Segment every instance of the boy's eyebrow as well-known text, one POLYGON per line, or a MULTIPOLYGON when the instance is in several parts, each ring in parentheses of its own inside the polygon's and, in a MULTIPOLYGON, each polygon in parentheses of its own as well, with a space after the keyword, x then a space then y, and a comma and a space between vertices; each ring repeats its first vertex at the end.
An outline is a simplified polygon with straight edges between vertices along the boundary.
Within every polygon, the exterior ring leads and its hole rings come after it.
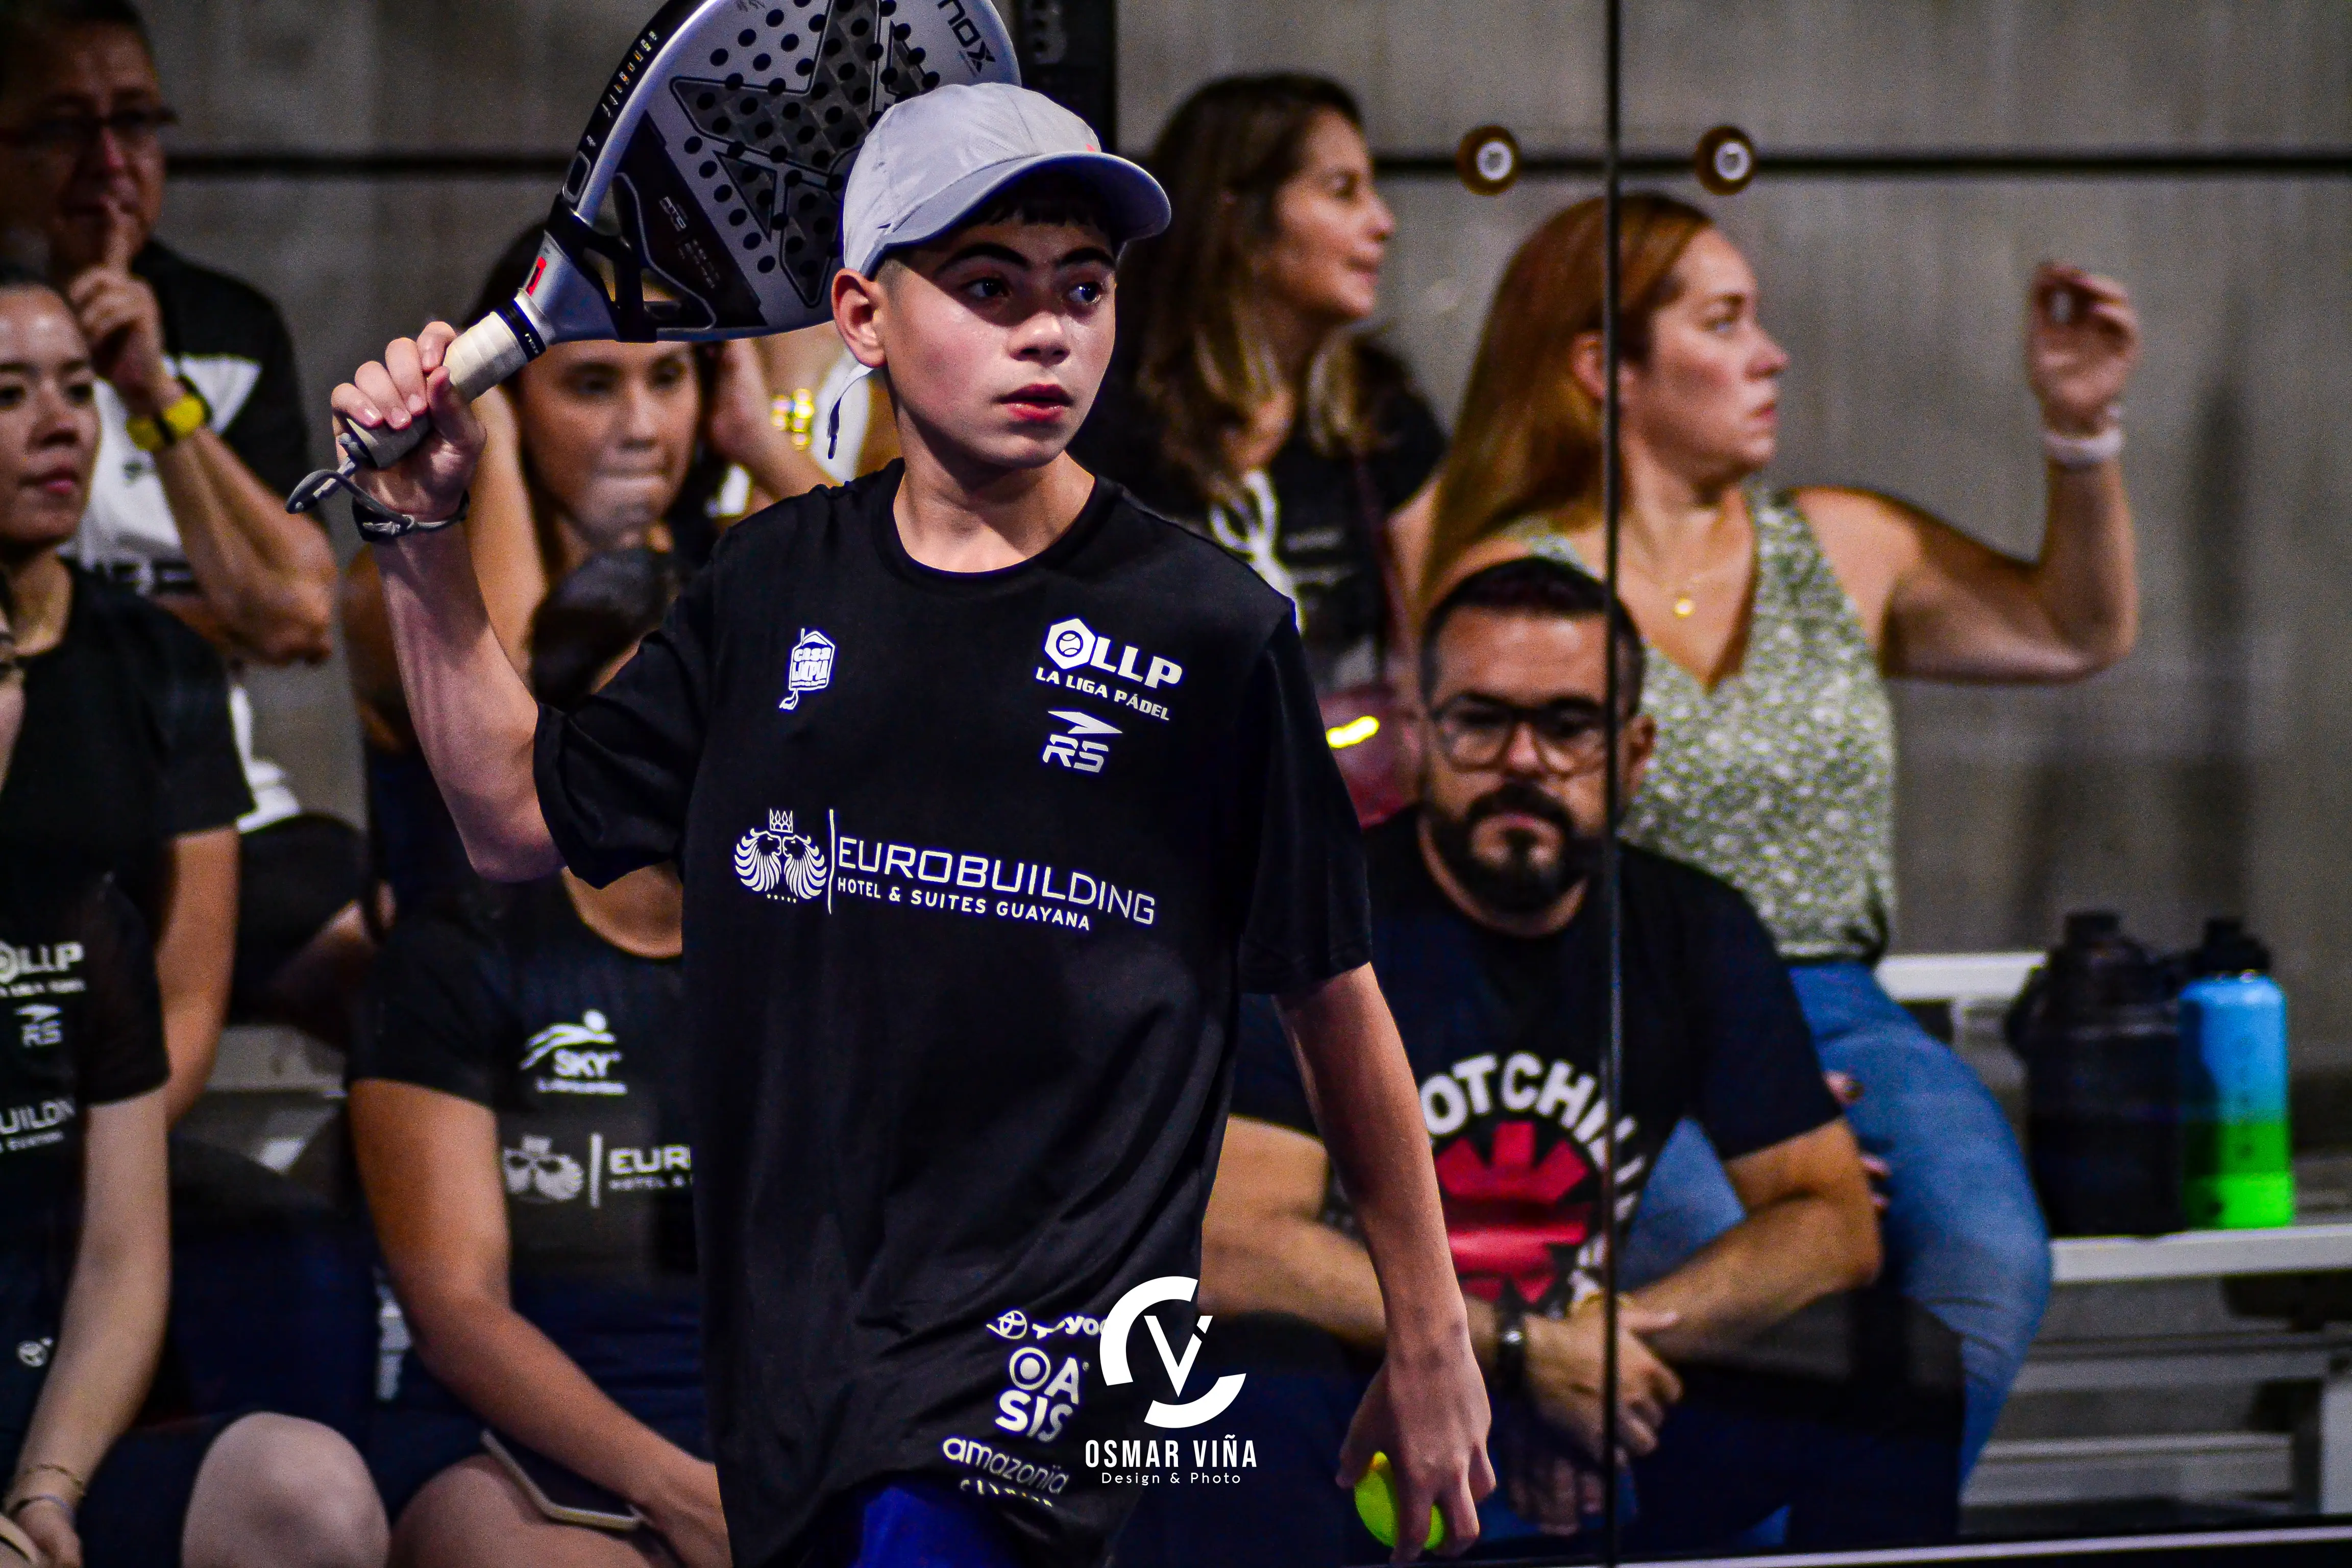
MULTIPOLYGON (((1030 258, 1010 247, 992 242, 973 242, 958 248, 940 264, 942 270, 966 261, 977 259, 997 261, 1023 269, 1029 269, 1033 264, 1030 258)), ((1090 263, 1116 267, 1116 259, 1109 250, 1100 246, 1088 244, 1082 246, 1056 258, 1053 265, 1055 268, 1090 263)))
POLYGON ((973 242, 960 247, 946 258, 940 264, 942 269, 973 259, 999 261, 1024 269, 1031 265, 1029 258, 1009 246, 986 242, 973 242))

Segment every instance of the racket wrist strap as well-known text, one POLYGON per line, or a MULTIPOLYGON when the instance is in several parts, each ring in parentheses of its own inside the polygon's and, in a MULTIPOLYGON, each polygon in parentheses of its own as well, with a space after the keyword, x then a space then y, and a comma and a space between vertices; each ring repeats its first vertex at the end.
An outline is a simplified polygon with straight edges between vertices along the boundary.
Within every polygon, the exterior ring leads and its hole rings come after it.
POLYGON ((428 520, 395 511, 382 505, 352 485, 349 489, 353 521, 362 537, 371 542, 388 542, 418 533, 435 532, 464 521, 470 511, 470 489, 461 497, 456 511, 446 518, 428 520))

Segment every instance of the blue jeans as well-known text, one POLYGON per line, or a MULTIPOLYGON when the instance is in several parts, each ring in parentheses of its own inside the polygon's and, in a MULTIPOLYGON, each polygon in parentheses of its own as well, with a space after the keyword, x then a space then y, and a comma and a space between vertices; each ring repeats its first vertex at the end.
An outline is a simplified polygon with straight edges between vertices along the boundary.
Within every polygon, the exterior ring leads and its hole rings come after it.
MULTIPOLYGON (((1864 1151, 1885 1160, 1891 1169, 1883 1226, 1886 1281, 1960 1336, 1967 1384, 1961 1460, 1963 1479, 1989 1439, 2046 1307, 2051 1279, 2048 1234, 2016 1140, 1998 1105, 1970 1068, 1891 999, 1862 963, 1793 964, 1790 971, 1824 1068, 1852 1076, 1864 1092, 1846 1115, 1864 1151)), ((1623 1258, 1623 1277, 1633 1284, 1657 1279, 1741 1220, 1744 1212, 1701 1129, 1686 1120, 1672 1134, 1645 1185, 1623 1258)))

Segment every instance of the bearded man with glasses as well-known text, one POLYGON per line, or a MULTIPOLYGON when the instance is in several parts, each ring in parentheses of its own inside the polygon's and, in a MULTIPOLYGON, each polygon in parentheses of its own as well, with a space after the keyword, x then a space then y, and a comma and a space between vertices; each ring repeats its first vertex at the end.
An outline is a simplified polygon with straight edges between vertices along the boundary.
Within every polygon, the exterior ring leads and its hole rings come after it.
POLYGON ((356 831, 332 816, 303 812, 281 769, 252 752, 253 714, 240 677, 245 666, 314 662, 330 654, 336 564, 323 528, 285 512, 281 498, 313 464, 291 340, 276 305, 247 284, 188 260, 152 237, 165 194, 162 133, 173 122, 141 16, 129 0, 0 0, 0 257, 48 279, 67 300, 91 347, 102 432, 88 508, 66 553, 84 569, 151 597, 205 637, 229 664, 239 756, 256 805, 199 865, 182 868, 189 906, 212 910, 182 935, 160 931, 173 1061, 172 1110, 182 1114, 208 1076, 224 1014, 294 1021, 338 1043, 348 1026, 348 998, 372 950, 357 903, 365 861, 356 831))
MULTIPOLYGON (((1643 647, 1600 583, 1570 566, 1527 557, 1470 575, 1434 608, 1423 633, 1420 805, 1367 833, 1375 972, 1404 1038, 1434 1152, 1455 1268, 1493 1397, 1496 1493, 1482 1510, 1483 1541, 1579 1533, 1601 1503, 1601 1286, 1606 1248, 1600 1169, 1614 1146, 1621 1215, 1629 1229, 1651 1164, 1681 1118, 1693 1116, 1713 1140, 1748 1217, 1671 1273, 1633 1289, 1620 1316, 1619 1462, 1632 1468, 1633 1545, 1717 1546, 1785 1507, 1791 1545, 1935 1536, 1957 1524, 1958 1359, 1948 1342, 1940 1396, 1798 1401, 1784 1384, 1719 1368, 1810 1305, 1871 1282, 1882 1258, 1866 1173, 1769 934, 1738 892, 1706 873, 1629 846, 1622 848, 1623 1078, 1613 1134, 1597 1081, 1609 1028, 1608 940, 1597 889, 1608 757, 1604 701, 1609 649, 1617 650, 1624 710, 1615 765, 1624 795, 1638 790, 1654 733, 1639 703, 1643 647)), ((1342 1497, 1319 1510, 1360 1370, 1337 1369, 1381 1349, 1381 1293, 1312 1120, 1313 1091, 1272 1010, 1244 1004, 1231 1119, 1204 1227, 1202 1301, 1234 1343, 1256 1344, 1231 1423, 1255 1443, 1265 1479, 1149 1500, 1121 1542, 1122 1563, 1340 1563, 1371 1555, 1342 1497), (1297 1319, 1313 1325, 1328 1352, 1301 1342, 1297 1319)))

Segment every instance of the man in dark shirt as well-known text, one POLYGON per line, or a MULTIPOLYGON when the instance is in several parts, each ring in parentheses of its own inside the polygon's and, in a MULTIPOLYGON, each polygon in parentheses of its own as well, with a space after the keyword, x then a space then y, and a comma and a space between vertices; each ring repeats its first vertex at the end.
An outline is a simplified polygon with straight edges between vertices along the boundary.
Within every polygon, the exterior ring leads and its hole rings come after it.
MULTIPOLYGON (((1622 858, 1623 1078, 1614 1132, 1599 1097, 1599 1058, 1608 1034, 1607 935, 1592 887, 1604 798, 1605 593, 1590 576, 1532 558, 1474 574, 1433 611, 1424 639, 1422 806, 1382 824, 1368 838, 1376 966, 1407 1045, 1444 1201, 1454 1264, 1497 1403, 1496 1466, 1518 1521, 1490 1518, 1490 1532, 1571 1531, 1597 1500, 1605 1228, 1600 1208, 1601 1166, 1614 1142, 1622 1217, 1630 1221, 1651 1163, 1678 1120, 1691 1114, 1709 1133, 1748 1213, 1745 1222, 1675 1273, 1632 1294, 1621 1316, 1621 1442, 1635 1457, 1675 1440, 1667 1412, 1682 1394, 1674 1364, 1729 1348, 1822 1297, 1867 1282, 1880 1261, 1869 1193, 1856 1146, 1824 1081, 1793 991, 1762 926, 1737 892, 1702 872, 1627 847, 1622 858)), ((1302 1077, 1276 1017, 1247 1008, 1228 1141, 1204 1234, 1203 1296, 1216 1310, 1289 1312, 1364 1349, 1380 1342, 1377 1288, 1361 1243, 1328 1218, 1332 1170, 1314 1131, 1312 1079, 1302 1077)), ((1627 709, 1619 775, 1628 794, 1637 787, 1654 730, 1638 705, 1641 645, 1621 629, 1627 709)), ((1203 1560, 1259 1561, 1246 1541, 1189 1543, 1203 1560)))
POLYGON ((369 484, 389 520, 373 521, 411 714, 476 866, 514 880, 568 867, 595 885, 667 858, 683 869, 688 1017, 696 1049, 696 1175, 714 1438, 738 1563, 904 1564, 1098 1562, 1139 1479, 1101 1458, 1211 1438, 1234 1388, 1190 1383, 1199 1226, 1223 1122, 1239 994, 1273 994, 1319 1076, 1327 1135, 1380 1254, 1391 1357, 1366 1398, 1349 1466, 1389 1451, 1414 1525, 1440 1500, 1457 1542, 1475 1538, 1486 1419, 1405 1060, 1370 972, 1359 834, 1324 735, 1290 605, 1211 544, 1140 510, 1066 457, 1111 347, 1115 247, 1167 221, 1160 188, 1046 99, 995 85, 943 88, 892 107, 870 133, 845 193, 845 268, 832 282, 835 325, 864 365, 889 373, 905 460, 845 488, 811 492, 733 528, 636 658, 571 716, 536 710, 491 637, 456 517, 482 432, 440 366, 450 328, 397 342, 334 395, 344 418, 397 427, 429 410, 436 434, 369 484))
MULTIPOLYGON (((184 258, 152 237, 165 193, 161 131, 173 120, 138 12, 128 0, 13 0, 0 16, 0 248, 42 268, 69 302, 91 344, 101 437, 87 508, 68 552, 83 568, 163 604, 209 639, 232 667, 320 660, 329 653, 335 564, 325 533, 312 520, 287 515, 280 499, 311 465, 290 337, 274 304, 247 284, 184 258)), ((346 990, 370 949, 356 905, 364 867, 357 831, 331 816, 303 812, 281 768, 252 752, 253 715, 241 680, 232 679, 239 752, 254 799, 238 824, 242 889, 232 885, 236 935, 231 1005, 236 1013, 278 1015, 341 1039, 346 990)))

